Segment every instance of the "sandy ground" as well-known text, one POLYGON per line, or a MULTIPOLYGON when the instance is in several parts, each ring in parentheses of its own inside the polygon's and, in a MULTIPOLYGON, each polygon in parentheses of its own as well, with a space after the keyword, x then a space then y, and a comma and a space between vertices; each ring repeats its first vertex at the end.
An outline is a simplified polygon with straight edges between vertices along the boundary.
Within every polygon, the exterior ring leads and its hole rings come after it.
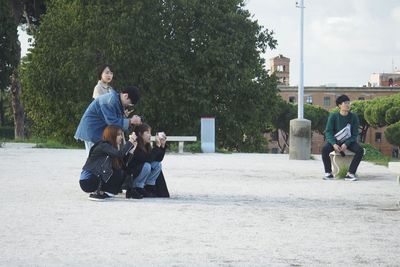
POLYGON ((88 201, 86 194, 80 190, 78 182, 80 170, 85 160, 85 150, 36 149, 24 144, 6 144, 0 151, 0 215, 0 266, 367 266, 400 266, 398 252, 400 245, 400 213, 398 205, 400 198, 400 188, 393 173, 384 167, 362 162, 359 169, 360 181, 348 182, 342 180, 326 181, 321 179, 322 163, 318 155, 315 160, 301 161, 289 160, 287 155, 265 154, 168 154, 163 163, 164 172, 172 197, 167 199, 126 200, 122 194, 111 201, 99 202, 88 201))

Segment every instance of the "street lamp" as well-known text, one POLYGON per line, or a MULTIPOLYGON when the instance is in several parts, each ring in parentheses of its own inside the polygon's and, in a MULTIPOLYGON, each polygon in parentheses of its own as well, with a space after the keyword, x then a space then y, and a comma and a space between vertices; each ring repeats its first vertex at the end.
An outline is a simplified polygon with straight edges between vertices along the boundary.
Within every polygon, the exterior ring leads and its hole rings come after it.
POLYGON ((304 119, 304 71, 303 48, 303 35, 304 13, 304 0, 300 0, 300 4, 296 1, 296 7, 301 9, 300 10, 300 73, 298 91, 298 118, 290 121, 289 142, 289 159, 294 160, 306 160, 310 159, 311 153, 311 121, 304 119))

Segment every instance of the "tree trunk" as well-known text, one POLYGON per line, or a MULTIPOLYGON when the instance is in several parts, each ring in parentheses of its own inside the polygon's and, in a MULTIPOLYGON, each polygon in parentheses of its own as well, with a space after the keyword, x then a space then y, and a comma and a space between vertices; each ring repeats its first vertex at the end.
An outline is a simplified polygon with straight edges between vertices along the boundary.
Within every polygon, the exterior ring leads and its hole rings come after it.
MULTIPOLYGON (((18 64, 15 67, 12 74, 11 81, 12 104, 13 111, 14 115, 15 137, 17 139, 22 139, 25 137, 24 132, 24 124, 25 118, 24 109, 22 104, 20 100, 22 90, 19 75, 19 61, 18 60, 18 64)), ((16 56, 19 59, 21 58, 21 48, 19 40, 18 42, 18 46, 16 56)))

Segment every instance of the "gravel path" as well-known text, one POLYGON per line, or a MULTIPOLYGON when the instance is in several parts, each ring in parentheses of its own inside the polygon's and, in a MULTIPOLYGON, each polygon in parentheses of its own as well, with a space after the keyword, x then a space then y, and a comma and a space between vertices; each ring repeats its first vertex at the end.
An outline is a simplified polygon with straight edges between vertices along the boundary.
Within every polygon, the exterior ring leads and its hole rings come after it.
POLYGON ((171 199, 126 200, 122 194, 107 202, 91 202, 79 188, 78 177, 85 158, 85 150, 37 149, 25 144, 6 144, 0 151, 0 215, 0 266, 367 266, 400 266, 400 261, 397 253, 400 246, 400 213, 398 203, 400 199, 400 188, 393 173, 384 167, 362 162, 359 169, 360 181, 348 182, 342 180, 326 181, 321 179, 323 168, 320 157, 307 161, 293 161, 288 159, 288 155, 271 154, 167 154, 164 160, 163 168, 171 195, 171 199))

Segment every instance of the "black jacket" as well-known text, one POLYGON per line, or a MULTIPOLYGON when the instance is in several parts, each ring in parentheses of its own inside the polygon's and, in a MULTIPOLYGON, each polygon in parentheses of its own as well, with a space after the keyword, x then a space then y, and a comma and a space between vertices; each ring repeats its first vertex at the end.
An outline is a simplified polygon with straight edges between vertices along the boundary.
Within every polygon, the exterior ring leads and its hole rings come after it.
POLYGON ((127 155, 129 151, 133 146, 132 142, 127 141, 127 142, 121 151, 115 148, 107 141, 97 141, 94 145, 90 150, 88 158, 84 166, 83 165, 83 170, 89 171, 96 176, 100 178, 106 183, 113 174, 112 163, 112 158, 118 158, 123 159, 127 155))
POLYGON ((126 169, 129 174, 132 174, 133 177, 137 177, 140 173, 144 164, 144 163, 148 162, 149 163, 156 161, 160 162, 163 160, 165 153, 166 148, 159 147, 155 146, 151 151, 150 153, 146 153, 146 152, 139 148, 136 148, 134 152, 126 161, 126 169))

